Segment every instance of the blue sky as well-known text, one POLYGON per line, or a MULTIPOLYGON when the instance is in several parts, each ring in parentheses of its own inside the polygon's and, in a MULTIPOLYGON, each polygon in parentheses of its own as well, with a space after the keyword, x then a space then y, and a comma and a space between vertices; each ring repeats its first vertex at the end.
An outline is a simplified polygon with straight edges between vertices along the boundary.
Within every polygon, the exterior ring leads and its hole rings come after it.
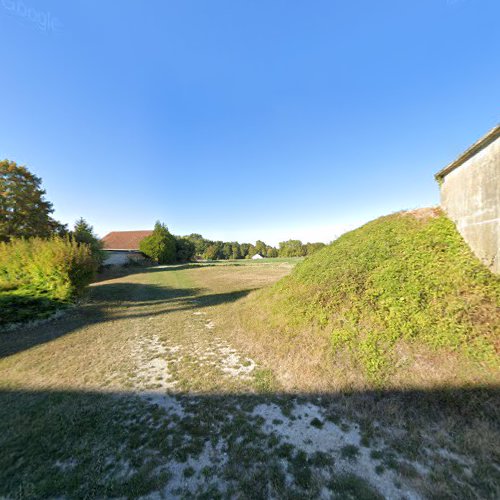
POLYGON ((500 87, 499 0, 285 1, 272 0, 84 1, 0 0, 1 59, 0 100, 0 156, 24 164, 41 177, 58 219, 68 223, 83 215, 102 236, 110 230, 147 229, 159 218, 176 234, 197 232, 214 239, 253 241, 258 237, 272 244, 287 238, 329 241, 342 231, 385 213, 439 203, 439 194, 433 175, 499 121, 500 87))

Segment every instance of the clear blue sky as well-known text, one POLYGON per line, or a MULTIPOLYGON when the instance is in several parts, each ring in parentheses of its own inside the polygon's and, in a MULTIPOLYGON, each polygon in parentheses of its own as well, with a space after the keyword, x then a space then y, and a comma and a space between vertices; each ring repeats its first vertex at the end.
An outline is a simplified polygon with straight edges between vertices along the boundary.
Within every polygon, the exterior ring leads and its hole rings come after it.
POLYGON ((0 96, 0 156, 24 164, 41 177, 58 219, 68 223, 83 215, 102 236, 110 230, 147 229, 159 218, 176 234, 197 232, 214 239, 250 241, 260 237, 271 244, 290 237, 328 241, 345 228, 389 212, 439 203, 438 189, 432 175, 499 121, 500 101, 500 2, 496 0, 332 0, 326 1, 256 0, 98 1, 0 0, 1 63, 0 96))

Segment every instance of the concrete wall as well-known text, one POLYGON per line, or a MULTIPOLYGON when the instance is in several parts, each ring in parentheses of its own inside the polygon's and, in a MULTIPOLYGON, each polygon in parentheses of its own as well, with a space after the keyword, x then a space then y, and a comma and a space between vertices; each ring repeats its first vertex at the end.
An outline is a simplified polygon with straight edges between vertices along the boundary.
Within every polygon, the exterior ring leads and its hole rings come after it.
POLYGON ((448 215, 456 224, 458 229, 475 254, 495 273, 500 274, 500 136, 446 175, 441 180, 441 205, 448 215))
POLYGON ((106 256, 103 265, 110 265, 121 266, 129 264, 131 262, 142 262, 146 260, 143 254, 139 252, 129 251, 120 251, 106 250, 105 252, 106 256))

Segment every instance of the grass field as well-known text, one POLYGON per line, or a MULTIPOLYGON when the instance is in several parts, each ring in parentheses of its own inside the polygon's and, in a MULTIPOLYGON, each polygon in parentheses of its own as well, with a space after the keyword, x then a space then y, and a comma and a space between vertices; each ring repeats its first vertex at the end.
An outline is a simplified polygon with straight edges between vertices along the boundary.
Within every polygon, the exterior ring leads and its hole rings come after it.
MULTIPOLYGON (((0 497, 17 498, 173 497, 302 498, 318 497, 349 498, 498 498, 500 491, 498 412, 499 391, 496 387, 476 385, 426 388, 337 390, 323 385, 319 377, 301 386, 299 372, 306 372, 308 345, 303 345, 304 361, 289 363, 289 352, 244 327, 243 312, 258 315, 258 310, 247 309, 262 288, 290 273, 295 261, 283 260, 183 265, 134 270, 117 277, 104 276, 91 287, 89 301, 54 321, 0 335, 0 497)), ((280 337, 279 343, 294 342, 280 337)))

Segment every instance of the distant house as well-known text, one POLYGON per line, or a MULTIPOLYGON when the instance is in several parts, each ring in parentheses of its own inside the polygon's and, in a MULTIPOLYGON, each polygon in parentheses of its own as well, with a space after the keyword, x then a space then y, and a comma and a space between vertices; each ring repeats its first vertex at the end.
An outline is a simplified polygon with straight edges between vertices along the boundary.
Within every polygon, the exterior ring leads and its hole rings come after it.
POLYGON ((104 265, 124 265, 128 263, 132 260, 139 261, 144 259, 144 255, 140 252, 139 247, 140 241, 154 232, 151 230, 143 230, 139 231, 117 231, 111 232, 102 238, 103 248, 106 254, 104 265))
POLYGON ((256 260, 257 259, 263 259, 264 257, 257 253, 257 255, 256 253, 253 257, 252 255, 252 259, 256 260))

